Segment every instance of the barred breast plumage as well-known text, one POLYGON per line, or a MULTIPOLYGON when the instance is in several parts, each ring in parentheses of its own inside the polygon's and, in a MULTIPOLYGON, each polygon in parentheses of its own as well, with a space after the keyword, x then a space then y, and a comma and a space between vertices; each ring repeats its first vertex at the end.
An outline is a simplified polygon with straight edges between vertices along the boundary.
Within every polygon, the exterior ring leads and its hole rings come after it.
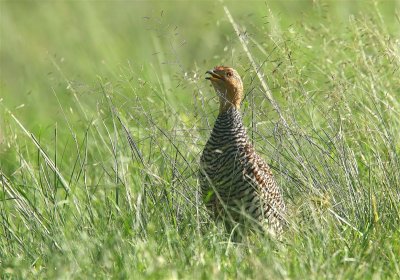
MULTIPOLYGON (((284 221, 283 217, 285 210, 285 205, 280 190, 277 185, 270 169, 266 162, 258 156, 248 139, 239 110, 240 104, 233 98, 229 97, 228 91, 224 91, 221 98, 221 88, 214 83, 225 83, 229 76, 228 71, 235 71, 231 68, 220 66, 211 71, 206 72, 212 75, 210 78, 220 97, 220 111, 210 137, 205 146, 200 161, 200 173, 199 177, 203 199, 214 218, 227 220, 240 223, 244 221, 253 221, 265 226, 276 234, 281 234, 284 221), (214 82, 211 78, 218 79, 214 82), (223 81, 220 77, 226 77, 223 81)), ((233 94, 241 100, 240 87, 239 93, 233 94)), ((232 76, 237 75, 236 70, 232 76)))

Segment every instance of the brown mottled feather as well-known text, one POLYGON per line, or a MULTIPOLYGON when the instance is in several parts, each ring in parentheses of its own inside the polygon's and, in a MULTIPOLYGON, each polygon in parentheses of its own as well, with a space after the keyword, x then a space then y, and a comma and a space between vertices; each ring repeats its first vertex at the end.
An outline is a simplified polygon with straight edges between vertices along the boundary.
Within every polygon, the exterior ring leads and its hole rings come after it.
POLYGON ((210 79, 220 99, 220 112, 208 141, 203 151, 200 162, 201 168, 199 176, 202 194, 208 208, 215 219, 222 219, 240 223, 246 220, 252 220, 266 227, 271 231, 277 234, 281 234, 284 223, 285 204, 279 188, 268 165, 256 152, 248 139, 247 134, 242 122, 242 117, 238 111, 243 89, 241 80, 236 71, 231 68, 219 66, 207 72, 211 75, 210 79))

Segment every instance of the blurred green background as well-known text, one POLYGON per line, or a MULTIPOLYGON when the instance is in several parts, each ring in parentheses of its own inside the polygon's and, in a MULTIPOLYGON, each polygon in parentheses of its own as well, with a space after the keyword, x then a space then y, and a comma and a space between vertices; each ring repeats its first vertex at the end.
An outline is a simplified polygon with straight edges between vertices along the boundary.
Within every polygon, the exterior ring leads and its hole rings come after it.
POLYGON ((138 274, 143 278, 258 279, 399 279, 400 177, 400 47, 400 1, 21 1, 0 1, 0 274, 18 278, 128 278, 138 274), (236 67, 244 82, 246 96, 242 108, 245 125, 257 151, 272 167, 278 183, 282 188, 287 206, 290 225, 281 242, 266 236, 252 235, 237 246, 229 242, 230 233, 211 221, 197 195, 198 160, 218 111, 217 101, 213 90, 204 78, 205 71, 220 64, 236 67), (224 10, 224 6, 229 10, 257 67, 253 67, 224 10), (259 80, 266 81, 280 109, 279 115, 271 105, 259 80))
MULTIPOLYGON (((236 65, 242 57, 240 45, 234 32, 223 11, 223 5, 227 6, 240 26, 250 34, 255 32, 264 34, 265 38, 280 29, 284 31, 293 26, 299 28, 331 22, 337 23, 337 32, 347 33, 346 24, 350 14, 361 14, 368 9, 378 9, 383 15, 382 19, 391 32, 398 33, 395 23, 398 20, 393 13, 399 5, 399 1, 385 1, 376 3, 364 1, 226 1, 222 4, 218 1, 7 1, 1 0, 0 35, 1 44, 0 53, 0 94, 4 106, 15 112, 25 121, 34 125, 47 125, 60 118, 59 108, 55 93, 63 104, 68 105, 72 98, 68 84, 84 94, 89 94, 90 88, 98 85, 98 78, 102 77, 114 82, 118 81, 122 68, 133 67, 139 76, 144 80, 163 84, 169 90, 174 91, 184 74, 194 71, 202 75, 206 69, 221 64, 236 65), (274 17, 268 17, 269 11, 273 11, 274 17)), ((173 100, 177 99, 189 106, 190 95, 178 90, 179 96, 172 94, 168 97, 173 100)))

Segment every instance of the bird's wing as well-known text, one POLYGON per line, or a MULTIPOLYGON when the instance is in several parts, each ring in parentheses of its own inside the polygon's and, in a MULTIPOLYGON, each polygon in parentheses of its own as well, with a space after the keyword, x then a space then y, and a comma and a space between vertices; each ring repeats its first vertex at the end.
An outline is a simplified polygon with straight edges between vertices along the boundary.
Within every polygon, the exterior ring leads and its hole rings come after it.
POLYGON ((246 151, 249 155, 250 161, 248 162, 252 165, 251 169, 253 173, 252 176, 261 193, 265 198, 268 203, 274 210, 274 212, 284 213, 285 209, 285 206, 281 192, 276 182, 272 172, 269 166, 256 152, 251 144, 246 145, 246 151))

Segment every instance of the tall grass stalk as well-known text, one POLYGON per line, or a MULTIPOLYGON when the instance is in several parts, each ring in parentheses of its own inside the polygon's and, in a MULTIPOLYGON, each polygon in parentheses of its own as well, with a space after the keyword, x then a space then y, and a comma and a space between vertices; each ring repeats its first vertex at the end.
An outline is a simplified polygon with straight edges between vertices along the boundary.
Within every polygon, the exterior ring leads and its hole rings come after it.
POLYGON ((218 110, 214 94, 201 74, 218 61, 232 61, 228 58, 208 59, 205 64, 186 66, 184 54, 190 57, 175 29, 160 23, 159 29, 149 31, 159 64, 147 66, 132 62, 121 64, 112 77, 100 76, 83 84, 74 81, 56 58, 51 62, 67 89, 45 88, 57 105, 57 119, 50 127, 39 129, 26 118, 19 117, 19 111, 1 100, 0 153, 0 275, 6 278, 158 278, 350 279, 394 279, 400 277, 399 259, 400 245, 400 101, 400 54, 398 40, 385 26, 385 18, 378 9, 362 14, 354 14, 338 27, 323 4, 315 3, 312 9, 318 22, 301 21, 285 25, 272 7, 260 21, 271 19, 271 23, 256 25, 238 16, 227 6, 219 9, 220 15, 214 28, 227 35, 223 42, 231 53, 234 66, 244 77, 246 96, 242 106, 245 124, 257 150, 270 164, 283 191, 287 206, 289 227, 280 241, 263 234, 249 233, 240 243, 232 243, 231 233, 210 219, 199 196, 197 177, 199 156, 218 110))

